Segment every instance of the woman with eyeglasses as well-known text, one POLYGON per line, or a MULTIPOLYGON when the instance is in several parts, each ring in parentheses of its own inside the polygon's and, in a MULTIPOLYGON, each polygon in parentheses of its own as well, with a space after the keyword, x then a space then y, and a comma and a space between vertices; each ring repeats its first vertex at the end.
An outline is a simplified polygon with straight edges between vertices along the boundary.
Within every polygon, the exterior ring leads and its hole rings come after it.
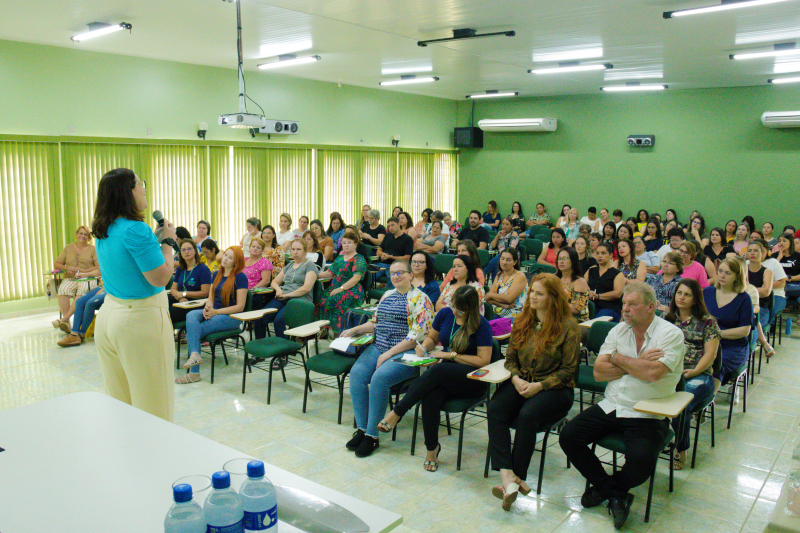
POLYGON ((332 279, 331 284, 325 290, 316 309, 317 318, 329 321, 334 333, 340 331, 343 318, 348 309, 355 307, 364 301, 365 294, 361 281, 366 274, 368 265, 366 258, 356 252, 356 248, 360 241, 358 235, 349 229, 342 237, 342 250, 330 267, 319 275, 319 280, 332 279))
POLYGON ((417 368, 395 362, 406 353, 414 353, 416 345, 424 340, 431 326, 433 311, 431 302, 423 292, 411 284, 412 275, 409 263, 403 260, 395 260, 390 267, 390 275, 394 287, 383 295, 371 320, 361 325, 341 332, 340 337, 351 337, 362 334, 374 334, 374 341, 357 359, 350 373, 350 394, 353 405, 357 428, 352 437, 346 444, 347 449, 355 452, 357 457, 368 457, 379 447, 378 425, 385 415, 391 387, 419 374, 417 368))
POLYGON ((412 254, 410 265, 413 276, 411 282, 414 287, 418 288, 430 298, 431 302, 437 302, 441 294, 439 283, 435 280, 436 272, 434 262, 431 256, 424 252, 417 251, 412 254))
POLYGON ((646 282, 655 289, 656 297, 656 308, 663 313, 668 312, 677 285, 680 281, 684 263, 682 254, 678 252, 668 252, 661 262, 661 269, 657 274, 647 276, 646 282))
POLYGON ((179 267, 175 270, 169 293, 171 305, 169 309, 170 319, 174 323, 185 321, 189 310, 177 307, 173 304, 208 297, 213 279, 211 272, 206 264, 200 263, 200 256, 193 240, 185 239, 180 241, 179 267))
POLYGON ((493 343, 491 327, 488 321, 480 315, 480 300, 477 292, 472 286, 462 286, 454 293, 452 306, 437 313, 427 336, 415 349, 417 355, 433 357, 442 361, 424 372, 411 386, 405 395, 377 426, 379 430, 386 433, 390 432, 409 410, 420 402, 423 428, 427 453, 423 466, 426 471, 433 472, 437 471, 441 447, 438 439, 441 407, 449 399, 478 398, 486 394, 487 384, 467 377, 469 373, 491 362, 493 343), (433 351, 441 343, 442 351, 433 351))
MULTIPOLYGON (((469 285, 475 287, 478 292, 482 306, 485 300, 485 295, 483 285, 478 282, 475 265, 470 257, 465 255, 459 255, 453 261, 453 265, 452 269, 453 275, 453 279, 445 285, 437 302, 435 308, 437 312, 446 307, 450 307, 453 295, 458 287, 469 285)), ((483 315, 483 307, 480 314, 483 315)))
POLYGON ((415 249, 429 254, 436 255, 443 251, 449 239, 448 236, 442 233, 443 223, 439 220, 432 222, 430 226, 431 230, 430 234, 425 233, 419 238, 415 240, 414 245, 415 249))
POLYGON ((499 254, 499 261, 500 271, 484 300, 491 305, 496 316, 504 318, 514 318, 521 312, 526 298, 527 288, 527 278, 520 270, 519 256, 516 248, 508 248, 499 254))
POLYGON ((704 289, 709 286, 708 275, 704 265, 695 260, 697 254, 697 250, 695 246, 692 242, 684 241, 679 248, 679 252, 683 258, 684 264, 681 276, 685 278, 695 279, 700 285, 704 289))

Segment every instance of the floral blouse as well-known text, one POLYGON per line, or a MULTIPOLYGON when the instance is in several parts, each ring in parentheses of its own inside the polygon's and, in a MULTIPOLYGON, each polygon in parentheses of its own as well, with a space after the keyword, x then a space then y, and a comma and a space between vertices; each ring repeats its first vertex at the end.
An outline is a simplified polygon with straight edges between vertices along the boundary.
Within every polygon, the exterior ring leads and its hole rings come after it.
POLYGON ((669 306, 678 283, 681 279, 681 275, 676 275, 670 282, 664 283, 662 274, 647 275, 646 282, 653 287, 656 293, 656 300, 662 305, 669 306))
POLYGON ((395 288, 388 291, 382 296, 377 309, 370 320, 377 324, 379 320, 378 313, 385 300, 390 297, 405 296, 406 300, 406 307, 408 331, 405 339, 415 342, 421 342, 426 336, 432 324, 434 313, 433 305, 426 294, 416 287, 412 287, 405 295, 400 295, 395 288))
POLYGON ((516 231, 512 231, 505 235, 499 235, 495 249, 499 252, 502 252, 507 249, 512 248, 517 248, 520 238, 516 231))
MULTIPOLYGON (((441 294, 445 307, 451 307, 453 294, 457 288, 453 282, 447 284, 441 294)), ((480 308, 480 314, 484 315, 485 290, 482 284, 478 282, 473 282, 468 285, 473 286, 478 292, 480 308)))
POLYGON ((279 248, 274 248, 268 251, 263 252, 262 257, 268 260, 272 264, 273 270, 273 278, 279 274, 282 270, 285 264, 285 253, 282 248, 278 247, 279 248))
POLYGON ((449 231, 451 235, 453 235, 457 236, 462 231, 463 227, 458 221, 454 220, 452 220, 452 224, 450 227, 449 231))
MULTIPOLYGON (((715 338, 721 338, 720 330, 715 319, 707 314, 703 319, 698 319, 693 314, 688 321, 677 324, 684 334, 684 341, 686 348, 686 352, 684 360, 684 369, 694 369, 705 354, 705 344, 715 338)), ((712 366, 710 366, 702 372, 710 375, 712 372, 712 366)))
POLYGON ((632 267, 628 265, 629 264, 621 259, 619 261, 619 266, 618 270, 624 275, 626 279, 632 280, 636 279, 640 262, 638 259, 635 259, 632 267))
POLYGON ((570 306, 577 306, 580 310, 576 317, 579 322, 589 321, 588 292, 577 292, 575 289, 575 281, 572 281, 564 286, 570 306))
MULTIPOLYGON (((499 317, 515 318, 521 312, 527 297, 527 283, 526 283, 523 290, 513 303, 513 307, 510 308, 506 308, 498 306, 492 306, 495 314, 499 317)), ((509 290, 517 276, 526 276, 519 271, 515 271, 515 274, 512 276, 504 283, 500 274, 498 278, 497 294, 503 294, 509 290)))

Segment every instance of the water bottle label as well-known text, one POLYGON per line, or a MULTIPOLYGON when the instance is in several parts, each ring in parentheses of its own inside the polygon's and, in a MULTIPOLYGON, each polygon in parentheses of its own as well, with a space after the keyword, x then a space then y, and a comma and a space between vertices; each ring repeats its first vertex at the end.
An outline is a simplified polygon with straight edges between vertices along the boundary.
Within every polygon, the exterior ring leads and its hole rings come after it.
POLYGON ((243 533, 243 527, 242 520, 233 524, 226 526, 215 526, 207 525, 207 533, 243 533))
POLYGON ((244 517, 243 521, 245 533, 266 531, 277 527, 278 518, 277 515, 277 504, 268 510, 261 512, 244 512, 244 517))

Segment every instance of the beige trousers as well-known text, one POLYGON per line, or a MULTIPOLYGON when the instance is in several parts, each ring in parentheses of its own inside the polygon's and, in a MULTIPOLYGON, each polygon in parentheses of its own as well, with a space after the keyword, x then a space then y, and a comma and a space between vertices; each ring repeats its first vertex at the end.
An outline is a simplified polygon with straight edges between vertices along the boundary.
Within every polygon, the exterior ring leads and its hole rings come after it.
POLYGON ((131 300, 119 299, 108 294, 98 313, 95 324, 95 340, 105 384, 105 392, 112 397, 166 420, 172 422, 174 417, 174 375, 172 369, 174 341, 172 325, 169 315, 167 293, 161 292, 151 297, 131 300))

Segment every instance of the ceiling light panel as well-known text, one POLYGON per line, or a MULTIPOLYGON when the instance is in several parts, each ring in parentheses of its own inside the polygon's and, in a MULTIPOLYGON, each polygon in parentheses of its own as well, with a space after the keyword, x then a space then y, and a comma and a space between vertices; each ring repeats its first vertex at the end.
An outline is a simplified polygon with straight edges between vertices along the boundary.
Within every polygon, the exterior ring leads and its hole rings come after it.
POLYGON ((564 47, 538 50, 533 53, 532 59, 534 63, 543 62, 561 62, 585 59, 594 59, 603 57, 603 49, 602 45, 587 45, 589 46, 569 47, 564 47))
POLYGON ((772 72, 776 74, 796 72, 800 72, 800 61, 776 61, 772 72))
POLYGON ((424 72, 432 72, 433 69, 431 64, 426 65, 416 64, 418 65, 397 63, 395 64, 390 64, 382 67, 381 74, 384 75, 396 75, 417 73, 424 72))
POLYGON ((611 69, 604 72, 604 81, 610 81, 632 80, 651 79, 663 79, 663 65, 656 65, 656 66, 640 68, 625 68, 621 69, 617 68, 611 69))

